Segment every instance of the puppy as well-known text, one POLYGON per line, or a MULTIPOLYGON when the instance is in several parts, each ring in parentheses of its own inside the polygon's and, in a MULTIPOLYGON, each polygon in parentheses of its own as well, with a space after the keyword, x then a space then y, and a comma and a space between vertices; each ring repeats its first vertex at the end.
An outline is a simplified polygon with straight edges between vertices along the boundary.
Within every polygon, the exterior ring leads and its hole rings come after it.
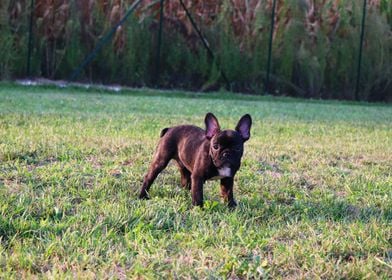
POLYGON ((151 185, 158 175, 167 165, 172 158, 177 162, 181 175, 181 185, 191 190, 192 198, 192 204, 196 206, 203 206, 203 185, 206 180, 216 179, 220 179, 221 187, 221 195, 228 204, 229 208, 237 205, 234 198, 233 191, 233 185, 234 177, 240 166, 244 148, 244 144, 250 137, 250 129, 252 124, 252 120, 249 114, 244 115, 239 121, 235 130, 221 130, 217 118, 211 113, 207 113, 205 120, 206 130, 192 125, 182 125, 169 128, 164 128, 161 132, 160 139, 154 156, 152 162, 146 175, 145 175, 139 198, 144 199, 149 198, 148 192, 151 185))

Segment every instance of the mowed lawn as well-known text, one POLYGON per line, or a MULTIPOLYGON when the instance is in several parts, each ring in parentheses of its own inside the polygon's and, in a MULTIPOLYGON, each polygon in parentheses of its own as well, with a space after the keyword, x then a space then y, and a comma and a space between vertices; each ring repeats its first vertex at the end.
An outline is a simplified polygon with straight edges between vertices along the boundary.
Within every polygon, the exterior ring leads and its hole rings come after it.
POLYGON ((139 90, 114 93, 91 89, 36 87, 24 87, 0 83, 0 278, 28 278, 32 277, 65 278, 213 279, 306 278, 387 279, 392 277, 392 105, 287 99, 215 93, 204 94, 139 90), (152 200, 138 201, 137 194, 152 156, 162 128, 178 124, 189 123, 202 126, 206 112, 214 112, 223 127, 233 129, 242 114, 249 113, 253 116, 251 139, 246 143, 242 166, 235 179, 235 191, 238 207, 233 212, 220 200, 218 180, 205 183, 205 209, 191 207, 190 192, 181 188, 179 172, 173 163, 158 178, 150 190, 152 200))

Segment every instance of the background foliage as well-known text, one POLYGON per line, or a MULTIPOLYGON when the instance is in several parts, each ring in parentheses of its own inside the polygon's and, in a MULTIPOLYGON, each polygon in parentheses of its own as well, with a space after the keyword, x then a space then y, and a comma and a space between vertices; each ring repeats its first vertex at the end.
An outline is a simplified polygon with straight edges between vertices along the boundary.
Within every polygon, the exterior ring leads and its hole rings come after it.
MULTIPOLYGON (((355 86, 362 6, 362 0, 322 0, 318 1, 304 0, 291 1, 278 0, 273 45, 273 76, 272 93, 315 98, 353 99, 355 86)), ((144 0, 134 16, 117 30, 113 40, 85 70, 79 78, 85 81, 122 84, 136 86, 153 86, 204 90, 217 89, 224 85, 216 65, 208 56, 185 14, 178 0, 165 0, 165 7, 163 47, 160 60, 161 68, 159 79, 156 72, 156 57, 159 4, 158 0, 144 0)), ((257 93, 262 91, 265 76, 272 0, 223 1, 219 0, 186 0, 185 2, 216 54, 216 60, 228 77, 233 91, 257 93)), ((94 47, 97 43, 119 20, 134 1, 128 0, 71 1, 67 0, 35 0, 32 76, 56 79, 67 79, 75 68, 94 47)), ((360 98, 364 100, 390 100, 392 89, 392 41, 391 31, 392 3, 387 0, 373 0, 368 2, 360 98)), ((0 77, 4 79, 25 77, 26 73, 26 61, 28 41, 28 26, 30 11, 30 0, 4 0, 0 4, 0 77)))

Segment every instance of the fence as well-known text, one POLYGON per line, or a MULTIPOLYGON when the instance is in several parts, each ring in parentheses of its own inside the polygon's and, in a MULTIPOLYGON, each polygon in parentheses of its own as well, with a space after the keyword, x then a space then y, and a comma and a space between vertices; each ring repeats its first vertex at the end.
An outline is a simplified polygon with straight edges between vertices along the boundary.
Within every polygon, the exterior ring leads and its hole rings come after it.
POLYGON ((201 90, 218 89, 223 86, 230 90, 263 94, 282 94, 305 97, 368 100, 389 100, 392 96, 391 37, 391 1, 378 1, 364 0, 350 1, 324 0, 320 2, 303 0, 294 1, 274 0, 223 1, 143 0, 57 1, 31 0, 27 1, 7 1, 0 5, 0 38, 4 43, 2 47, 0 74, 3 78, 14 78, 28 76, 122 84, 136 86, 172 87, 201 90))

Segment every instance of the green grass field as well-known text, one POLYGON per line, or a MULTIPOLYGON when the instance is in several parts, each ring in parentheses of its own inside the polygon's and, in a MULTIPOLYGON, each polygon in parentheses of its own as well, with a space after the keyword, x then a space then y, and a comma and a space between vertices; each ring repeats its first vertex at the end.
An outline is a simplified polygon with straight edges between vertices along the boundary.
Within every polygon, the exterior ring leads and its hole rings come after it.
POLYGON ((280 278, 337 279, 387 279, 392 277, 392 106, 378 104, 312 101, 292 99, 236 95, 225 93, 203 94, 141 90, 113 93, 91 89, 36 87, 24 87, 0 83, 0 278, 68 278, 213 279, 280 278), (177 124, 190 123, 202 126, 205 114, 209 110, 218 117, 223 128, 233 128, 243 113, 251 113, 254 122, 251 139, 246 143, 243 163, 235 181, 235 193, 239 206, 232 212, 220 201, 218 181, 205 183, 205 209, 191 207, 190 193, 180 187, 179 173, 173 163, 159 177, 151 189, 151 201, 140 201, 136 198, 162 128, 177 124))

